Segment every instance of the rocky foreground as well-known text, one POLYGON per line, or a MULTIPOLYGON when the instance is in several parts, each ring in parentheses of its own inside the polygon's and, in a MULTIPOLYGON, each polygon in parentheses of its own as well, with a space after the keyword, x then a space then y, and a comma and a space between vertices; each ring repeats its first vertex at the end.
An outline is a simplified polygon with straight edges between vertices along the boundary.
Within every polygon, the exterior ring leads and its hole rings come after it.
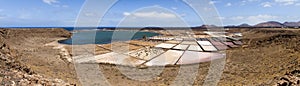
MULTIPOLYGON (((60 59, 59 55, 56 50, 55 50, 50 47, 46 47, 42 45, 49 42, 54 41, 60 38, 67 38, 71 36, 69 32, 62 29, 0 29, 0 85, 22 86, 37 85, 42 85, 44 86, 49 85, 56 86, 75 85, 75 82, 68 79, 64 75, 60 75, 63 71, 72 73, 72 68, 68 67, 67 63, 66 63, 60 59)), ((73 79, 77 78, 74 75, 73 79)))
MULTIPOLYGON (((226 55, 227 55, 225 68, 221 79, 218 85, 222 86, 235 85, 268 85, 282 86, 289 85, 300 86, 300 47, 299 49, 300 41, 300 30, 290 29, 236 29, 229 32, 242 32, 244 36, 243 39, 244 45, 242 47, 231 49, 226 51, 226 55)), ((14 85, 18 86, 21 85, 25 86, 32 85, 54 85, 58 86, 71 85, 80 85, 73 65, 69 60, 65 58, 66 55, 62 54, 60 49, 56 49, 51 46, 45 46, 52 42, 70 37, 71 35, 68 31, 61 29, 0 29, 0 85, 14 85)), ((163 73, 158 75, 155 79, 145 82, 133 80, 125 76, 119 71, 115 65, 100 64, 100 68, 109 82, 113 83, 110 85, 164 85, 170 85, 178 73, 178 67, 166 67, 163 73)), ((201 85, 204 83, 204 79, 207 74, 210 63, 199 63, 199 74, 196 78, 195 83, 191 83, 190 85, 201 85)), ((99 52, 105 50, 95 49, 99 52)), ((70 46, 66 46, 68 50, 70 50, 70 46)), ((143 68, 138 70, 144 70, 143 68)))
POLYGON ((224 80, 224 83, 228 83, 233 84, 233 82, 238 83, 242 85, 244 84, 249 85, 263 85, 286 86, 284 85, 293 86, 299 86, 299 75, 300 65, 300 50, 299 46, 300 42, 300 30, 296 29, 246 29, 238 31, 243 32, 244 38, 243 36, 244 45, 242 48, 238 48, 227 51, 227 63, 223 75, 225 78, 223 79, 231 79, 234 81, 230 81, 224 80))

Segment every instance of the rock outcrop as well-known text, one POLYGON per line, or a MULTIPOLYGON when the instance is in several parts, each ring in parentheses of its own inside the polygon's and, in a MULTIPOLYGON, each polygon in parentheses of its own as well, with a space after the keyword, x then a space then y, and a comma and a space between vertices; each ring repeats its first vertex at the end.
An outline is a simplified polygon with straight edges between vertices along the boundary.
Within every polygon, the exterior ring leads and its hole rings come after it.
POLYGON ((275 78, 272 83, 272 85, 277 86, 300 86, 300 70, 295 70, 291 72, 284 75, 285 76, 275 77, 275 78))

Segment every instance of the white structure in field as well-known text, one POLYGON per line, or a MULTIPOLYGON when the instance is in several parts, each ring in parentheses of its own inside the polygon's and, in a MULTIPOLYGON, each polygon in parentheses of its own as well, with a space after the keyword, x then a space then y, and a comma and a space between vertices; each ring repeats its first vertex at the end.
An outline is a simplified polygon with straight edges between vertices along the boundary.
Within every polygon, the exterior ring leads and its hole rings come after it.
POLYGON ((189 47, 189 46, 190 45, 179 44, 172 49, 185 50, 189 47))
POLYGON ((180 58, 184 51, 174 50, 168 50, 168 51, 157 57, 153 59, 145 64, 147 66, 160 66, 171 65, 175 65, 179 58, 180 58))
POLYGON ((169 49, 175 46, 177 44, 170 44, 166 43, 162 43, 157 45, 154 47, 163 48, 169 49))
POLYGON ((211 42, 207 41, 197 41, 198 44, 202 47, 204 51, 218 51, 211 42))

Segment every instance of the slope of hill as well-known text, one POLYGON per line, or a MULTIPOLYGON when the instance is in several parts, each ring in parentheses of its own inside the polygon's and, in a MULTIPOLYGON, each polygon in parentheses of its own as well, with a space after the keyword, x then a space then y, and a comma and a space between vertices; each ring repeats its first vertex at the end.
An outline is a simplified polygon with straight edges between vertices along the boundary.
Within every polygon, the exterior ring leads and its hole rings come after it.
POLYGON ((279 22, 275 21, 268 21, 270 22, 266 22, 260 23, 255 25, 255 27, 283 27, 284 25, 279 22))
MULTIPOLYGON (((40 71, 44 71, 49 69, 44 66, 41 66, 47 64, 50 66, 52 65, 48 64, 49 63, 45 61, 49 61, 43 58, 39 59, 44 59, 44 63, 41 62, 43 61, 38 61, 37 58, 39 58, 42 53, 33 53, 38 51, 42 52, 46 52, 42 49, 42 47, 38 48, 42 50, 33 50, 33 48, 37 48, 39 42, 43 40, 54 40, 52 39, 48 39, 50 36, 50 38, 57 37, 66 37, 70 36, 64 30, 60 29, 52 29, 54 30, 48 29, 41 30, 33 29, 28 29, 24 30, 18 29, 0 29, 0 84, 4 86, 42 86, 54 85, 58 86, 73 85, 68 83, 67 83, 63 80, 60 78, 49 76, 46 75, 47 72, 38 72, 40 71), (36 62, 40 62, 42 64, 35 64, 36 62)), ((49 54, 52 52, 47 52, 49 54)), ((47 50, 50 51, 52 50, 47 50)))
POLYGON ((245 24, 238 25, 238 27, 251 27, 251 25, 244 23, 245 24))
POLYGON ((300 21, 298 22, 285 22, 282 24, 288 27, 299 27, 300 25, 300 21))

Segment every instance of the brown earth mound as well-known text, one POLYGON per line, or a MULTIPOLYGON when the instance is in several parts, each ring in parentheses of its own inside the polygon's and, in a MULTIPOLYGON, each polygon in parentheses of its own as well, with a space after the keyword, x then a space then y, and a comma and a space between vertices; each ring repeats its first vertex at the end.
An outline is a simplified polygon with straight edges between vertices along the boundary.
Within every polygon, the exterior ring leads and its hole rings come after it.
POLYGON ((300 43, 300 35, 299 30, 287 29, 247 29, 242 31, 244 36, 243 38, 244 46, 240 48, 236 48, 231 50, 227 50, 227 61, 223 76, 224 77, 218 85, 233 85, 231 84, 240 85, 272 85, 271 81, 277 76, 281 76, 289 72, 300 69, 300 58, 299 47, 297 47, 300 43))
MULTIPOLYGON (((45 70, 49 70, 48 68, 44 66, 39 66, 42 65, 55 66, 55 64, 46 64, 50 62, 46 62, 48 61, 52 62, 51 61, 50 59, 45 59, 38 55, 42 55, 44 51, 38 49, 40 49, 41 48, 43 43, 48 43, 46 42, 54 41, 55 38, 60 37, 70 37, 70 33, 67 32, 62 29, 30 29, 0 29, 0 79, 1 85, 21 86, 36 85, 55 85, 59 86, 64 85, 72 85, 64 81, 59 77, 54 77, 48 76, 45 70), (48 40, 48 39, 52 39, 53 40, 48 40), (55 78, 59 78, 60 79, 55 79, 55 78), (40 48, 36 48, 39 46, 40 48)), ((56 60, 60 60, 47 55, 44 56, 48 56, 53 59, 52 63, 56 60)), ((56 69, 51 69, 51 71, 52 71, 56 69)), ((55 75, 55 73, 52 74, 55 75)), ((52 50, 54 49, 49 49, 52 50)))

